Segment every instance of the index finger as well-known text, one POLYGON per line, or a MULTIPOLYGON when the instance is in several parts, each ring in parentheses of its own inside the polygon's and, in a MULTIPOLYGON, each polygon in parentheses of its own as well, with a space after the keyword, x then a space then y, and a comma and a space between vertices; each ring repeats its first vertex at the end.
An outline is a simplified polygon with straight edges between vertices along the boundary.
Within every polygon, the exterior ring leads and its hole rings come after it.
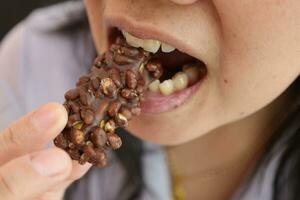
POLYGON ((50 103, 45 105, 26 115, 18 120, 2 131, 0 133, 0 165, 16 157, 39 150, 46 144, 51 140, 55 138, 63 129, 67 121, 67 115, 66 111, 63 106, 57 103, 50 103))

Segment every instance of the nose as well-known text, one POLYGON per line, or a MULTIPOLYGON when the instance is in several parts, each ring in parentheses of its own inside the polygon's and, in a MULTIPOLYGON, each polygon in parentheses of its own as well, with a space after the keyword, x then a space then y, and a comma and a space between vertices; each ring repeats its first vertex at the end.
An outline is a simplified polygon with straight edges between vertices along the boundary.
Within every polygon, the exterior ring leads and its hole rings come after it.
POLYGON ((198 0, 170 0, 173 1, 174 3, 181 4, 191 4, 197 1, 198 0))

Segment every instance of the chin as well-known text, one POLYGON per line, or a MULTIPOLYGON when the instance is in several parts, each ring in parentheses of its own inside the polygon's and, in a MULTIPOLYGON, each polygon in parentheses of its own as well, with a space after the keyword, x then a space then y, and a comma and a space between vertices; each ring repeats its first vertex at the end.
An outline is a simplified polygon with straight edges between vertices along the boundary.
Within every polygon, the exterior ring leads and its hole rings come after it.
POLYGON ((128 125, 127 130, 133 135, 143 140, 151 142, 156 144, 170 146, 183 144, 193 140, 204 135, 210 131, 201 130, 201 127, 197 127, 197 125, 192 126, 188 127, 180 127, 177 122, 173 122, 165 123, 163 121, 159 121, 156 117, 152 117, 141 115, 140 117, 133 119, 129 126, 128 125), (177 128, 171 128, 175 126, 177 128))

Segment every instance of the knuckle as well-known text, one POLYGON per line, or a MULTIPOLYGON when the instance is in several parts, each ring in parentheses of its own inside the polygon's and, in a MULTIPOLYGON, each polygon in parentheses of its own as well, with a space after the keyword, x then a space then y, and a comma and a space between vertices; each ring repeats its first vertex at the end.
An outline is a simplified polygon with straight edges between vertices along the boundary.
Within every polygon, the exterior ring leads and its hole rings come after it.
POLYGON ((8 179, 0 170, 0 195, 3 197, 7 197, 4 199, 14 199, 11 197, 16 197, 16 193, 11 184, 8 180, 8 179))
POLYGON ((20 140, 19 139, 17 132, 14 128, 10 127, 9 126, 6 130, 6 132, 4 134, 4 139, 6 143, 7 141, 7 143, 12 145, 13 146, 17 147, 21 147, 22 145, 20 140))

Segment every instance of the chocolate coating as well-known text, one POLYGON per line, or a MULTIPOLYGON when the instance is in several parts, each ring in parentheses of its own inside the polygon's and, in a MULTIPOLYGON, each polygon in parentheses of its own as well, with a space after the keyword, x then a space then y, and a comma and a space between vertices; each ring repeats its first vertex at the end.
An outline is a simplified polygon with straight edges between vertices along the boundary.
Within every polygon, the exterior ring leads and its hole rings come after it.
POLYGON ((141 113, 140 100, 150 81, 158 78, 157 74, 160 74, 161 68, 159 72, 155 74, 155 66, 151 63, 151 72, 145 67, 151 58, 149 53, 141 49, 131 47, 125 42, 124 38, 118 38, 108 51, 95 59, 94 64, 91 68, 89 74, 81 76, 76 84, 76 88, 70 90, 66 92, 64 105, 68 113, 69 118, 67 125, 62 132, 55 138, 54 143, 57 147, 64 149, 69 154, 72 159, 77 160, 81 165, 87 162, 100 167, 106 166, 107 160, 105 151, 109 149, 117 149, 121 147, 122 143, 121 139, 115 132, 116 127, 126 127, 132 116, 136 116, 141 113))

